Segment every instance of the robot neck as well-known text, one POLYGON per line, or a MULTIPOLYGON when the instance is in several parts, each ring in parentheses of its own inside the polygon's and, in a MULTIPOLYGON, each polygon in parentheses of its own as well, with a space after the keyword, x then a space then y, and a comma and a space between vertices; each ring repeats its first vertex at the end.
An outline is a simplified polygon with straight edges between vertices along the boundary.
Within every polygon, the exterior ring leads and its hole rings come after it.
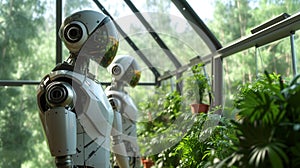
POLYGON ((113 80, 112 83, 112 89, 116 91, 118 91, 125 92, 124 87, 125 87, 125 83, 123 82, 113 80))
POLYGON ((71 53, 67 60, 65 62, 69 65, 73 67, 75 72, 86 75, 88 75, 89 78, 94 79, 95 75, 94 77, 93 75, 88 73, 89 69, 88 64, 89 66, 89 60, 88 60, 84 57, 78 57, 78 55, 73 53, 71 53))
POLYGON ((71 53, 70 54, 70 55, 65 62, 74 67, 75 67, 76 57, 77 59, 77 54, 71 53))

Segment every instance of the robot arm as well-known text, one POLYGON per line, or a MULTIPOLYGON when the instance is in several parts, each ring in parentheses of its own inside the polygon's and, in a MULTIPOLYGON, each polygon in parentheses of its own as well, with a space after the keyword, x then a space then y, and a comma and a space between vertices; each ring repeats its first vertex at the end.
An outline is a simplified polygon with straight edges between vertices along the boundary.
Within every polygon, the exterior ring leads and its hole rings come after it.
POLYGON ((39 102, 46 102, 43 104, 38 104, 42 110, 40 112, 40 117, 44 128, 51 154, 51 155, 56 157, 56 163, 57 167, 72 167, 71 155, 76 154, 76 114, 72 111, 76 95, 69 83, 63 82, 52 82, 46 85, 41 85, 40 90, 38 97, 39 102))
POLYGON ((109 102, 110 102, 113 108, 114 112, 114 116, 112 132, 111 134, 112 138, 112 152, 115 154, 117 162, 120 167, 121 168, 129 168, 129 163, 126 150, 125 145, 122 139, 123 130, 122 125, 122 119, 119 108, 120 110, 121 102, 117 99, 113 98, 109 98, 109 102))

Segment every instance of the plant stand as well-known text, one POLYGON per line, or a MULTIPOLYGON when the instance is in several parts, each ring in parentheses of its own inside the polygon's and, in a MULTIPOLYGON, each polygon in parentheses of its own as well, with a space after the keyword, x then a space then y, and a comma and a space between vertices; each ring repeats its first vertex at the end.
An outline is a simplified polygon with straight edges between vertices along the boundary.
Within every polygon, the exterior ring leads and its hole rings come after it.
POLYGON ((191 110, 193 114, 206 113, 207 113, 209 109, 209 105, 207 104, 191 104, 190 107, 191 105, 191 110))

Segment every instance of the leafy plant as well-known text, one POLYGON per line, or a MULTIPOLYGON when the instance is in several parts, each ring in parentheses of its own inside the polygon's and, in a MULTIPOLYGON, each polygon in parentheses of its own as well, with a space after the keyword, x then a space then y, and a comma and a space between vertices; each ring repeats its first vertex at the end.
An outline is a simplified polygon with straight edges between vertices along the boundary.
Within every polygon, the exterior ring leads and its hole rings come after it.
POLYGON ((300 166, 300 151, 298 150, 300 146, 300 127, 299 106, 295 102, 300 100, 300 85, 296 82, 299 77, 298 75, 289 86, 285 84, 279 75, 265 73, 265 76, 260 77, 257 81, 251 84, 247 84, 240 88, 240 92, 236 99, 235 104, 240 120, 239 122, 233 122, 236 128, 238 141, 235 141, 233 146, 235 150, 231 156, 219 163, 220 168, 225 165, 229 167, 235 166, 238 167, 272 167, 281 168, 286 167, 291 168, 300 166))
MULTIPOLYGON (((181 95, 176 91, 168 93, 161 91, 165 96, 153 96, 149 97, 147 101, 139 106, 142 108, 143 113, 149 114, 147 119, 143 122, 139 122, 139 131, 138 129, 139 137, 138 135, 142 155, 144 155, 150 158, 158 164, 164 167, 170 167, 178 162, 179 160, 177 157, 172 155, 171 153, 176 145, 181 133, 175 131, 179 129, 173 126, 175 121, 181 113, 181 95), (166 148, 169 144, 174 144, 167 148, 166 148), (158 150, 162 150, 158 154, 158 150)), ((161 92, 158 89, 157 92, 161 92)))
POLYGON ((181 106, 181 98, 180 94, 176 91, 171 92, 169 93, 162 92, 161 93, 154 96, 149 97, 147 100, 140 104, 141 109, 143 113, 147 114, 145 119, 144 122, 139 123, 140 128, 140 134, 142 134, 146 131, 152 134, 156 133, 163 129, 168 128, 177 117, 177 116, 181 114, 180 108, 181 106), (164 97, 159 96, 164 93, 164 97))
POLYGON ((176 149, 177 154, 180 156, 180 167, 206 167, 213 166, 216 160, 222 160, 227 157, 232 153, 231 147, 233 143, 232 140, 235 136, 232 124, 225 118, 215 114, 200 113, 199 115, 194 116, 195 122, 193 126, 186 135, 180 142, 176 149))
POLYGON ((180 166, 185 167, 194 167, 201 166, 198 164, 202 161, 201 160, 204 155, 204 146, 202 142, 200 142, 199 135, 200 137, 201 130, 205 120, 206 120, 207 116, 205 113, 201 113, 194 118, 195 122, 192 128, 191 128, 187 134, 181 141, 177 147, 176 150, 181 157, 181 159, 180 166))
POLYGON ((197 104, 203 103, 204 95, 205 95, 205 91, 209 91, 208 79, 207 78, 203 73, 203 64, 199 63, 199 64, 193 66, 192 69, 191 68, 193 74, 192 75, 187 77, 185 81, 186 81, 186 97, 195 101, 195 103, 199 103, 197 104))
POLYGON ((207 143, 207 147, 205 151, 204 150, 205 155, 202 159, 202 164, 206 167, 214 167, 216 163, 222 160, 231 155, 233 151, 232 147, 234 142, 237 140, 234 128, 234 125, 231 123, 229 118, 221 117, 218 123, 219 124, 214 127, 212 127, 203 131, 202 134, 211 131, 209 135, 210 135, 208 139, 205 142, 207 143))

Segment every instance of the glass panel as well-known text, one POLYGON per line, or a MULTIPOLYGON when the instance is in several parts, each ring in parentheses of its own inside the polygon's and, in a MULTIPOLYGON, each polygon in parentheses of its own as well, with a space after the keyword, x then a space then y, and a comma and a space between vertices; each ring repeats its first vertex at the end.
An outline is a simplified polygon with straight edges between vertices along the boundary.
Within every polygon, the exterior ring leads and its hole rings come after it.
MULTIPOLYGON (((247 50, 230 56, 223 60, 224 78, 224 95, 225 107, 232 107, 235 93, 237 92, 238 86, 247 82, 251 82, 255 81, 257 75, 263 75, 266 70, 269 73, 273 73, 280 74, 284 80, 289 81, 293 77, 292 64, 292 60, 290 47, 290 37, 283 39, 258 48, 257 49, 253 48, 247 50)), ((297 63, 299 64, 299 60, 297 63)))
POLYGON ((237 91, 238 86, 243 83, 255 80, 255 65, 255 61, 254 57, 255 53, 254 49, 250 49, 230 56, 223 59, 223 69, 224 91, 224 107, 232 107, 234 98, 234 96, 237 91))
POLYGON ((229 1, 216 0, 206 1, 201 2, 197 0, 187 0, 190 5, 214 34, 219 41, 224 46, 233 41, 240 38, 251 34, 250 30, 255 27, 271 19, 284 13, 291 15, 299 12, 300 1, 241 1, 239 2, 227 0, 229 1))
MULTIPOLYGON (((137 61, 141 69, 141 77, 140 82, 148 82, 152 83, 155 81, 155 77, 153 73, 144 62, 140 57, 130 46, 124 39, 121 39, 120 43, 120 47, 119 50, 117 54, 124 55, 129 55, 134 57, 137 61)), ((155 66, 154 62, 151 62, 153 66, 154 67, 159 71, 161 71, 158 66, 155 66)), ((145 52, 142 49, 141 52, 146 56, 147 56, 145 52)), ((147 57, 150 62, 151 58, 147 57)))
MULTIPOLYGON (((161 73, 163 73, 163 71, 161 71, 161 63, 158 63, 155 58, 159 57, 163 59, 163 58, 167 59, 166 58, 163 54, 164 53, 158 53, 161 51, 155 51, 159 49, 157 45, 150 35, 145 29, 145 27, 143 26, 132 12, 130 10, 130 15, 115 19, 117 23, 138 48, 139 50, 146 58, 151 64, 154 67, 161 73)), ((139 65, 142 70, 141 78, 140 81, 143 82, 153 82, 155 81, 155 77, 154 75, 145 63, 141 58, 128 43, 125 39, 125 38, 120 35, 120 42, 119 49, 117 54, 122 55, 130 55, 132 56, 138 61, 139 65)), ((164 62, 168 62, 170 61, 166 61, 164 62)))
POLYGON ((264 70, 270 72, 274 72, 280 74, 285 78, 290 78, 293 76, 292 65, 291 46, 289 37, 283 39, 264 46, 258 48, 257 53, 258 65, 258 72, 262 74, 264 70))
POLYGON ((0 87, 0 96, 3 98, 0 102, 0 150, 1 156, 0 163, 0 167, 14 168, 29 167, 45 167, 54 168, 54 161, 50 154, 42 128, 40 121, 39 114, 36 102, 36 86, 25 86, 21 87, 0 87))
POLYGON ((193 9, 202 20, 203 21, 205 22, 213 19, 214 7, 215 3, 214 1, 216 0, 205 1, 201 1, 201 2, 197 0, 186 0, 193 9))
POLYGON ((43 77, 43 72, 50 71, 55 64, 55 14, 48 12, 56 5, 52 2, 48 1, 44 1, 36 4, 32 1, 20 2, 16 1, 16 2, 5 1, 1 3, 0 16, 0 65, 0 80, 37 80, 43 77), (46 16, 48 20, 45 20, 46 16))
MULTIPOLYGON (((162 75, 164 71, 171 69, 175 70, 175 67, 163 52, 155 41, 147 31, 146 29, 138 19, 132 12, 130 8, 122 1, 113 0, 111 1, 105 1, 101 2, 105 9, 109 11, 112 16, 117 23, 131 40, 132 40, 139 50, 148 60, 162 75)), ((135 57, 143 71, 142 70, 141 82, 154 82, 154 76, 148 67, 140 57, 120 34, 120 44, 118 54, 123 55, 130 55, 135 57)))
POLYGON ((169 1, 162 1, 154 3, 150 3, 146 5, 137 0, 133 0, 133 2, 143 15, 147 21, 151 26, 154 30, 160 37, 166 45, 175 56, 182 65, 189 63, 190 59, 196 56, 203 56, 209 54, 210 52, 208 47, 192 28, 188 22, 182 15, 175 5, 169 1))

